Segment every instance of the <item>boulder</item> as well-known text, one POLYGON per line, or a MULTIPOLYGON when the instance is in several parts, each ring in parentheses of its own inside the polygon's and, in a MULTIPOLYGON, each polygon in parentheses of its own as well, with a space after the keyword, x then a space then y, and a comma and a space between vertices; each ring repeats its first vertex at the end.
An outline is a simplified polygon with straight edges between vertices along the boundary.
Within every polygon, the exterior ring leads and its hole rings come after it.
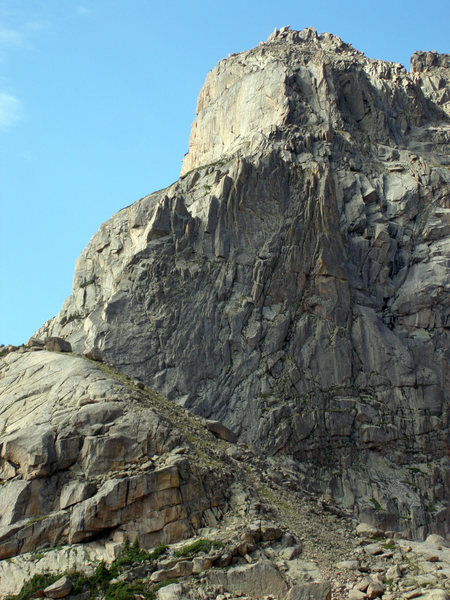
POLYGON ((283 532, 279 527, 274 524, 265 523, 261 523, 261 537, 262 541, 273 541, 281 539, 283 532))
POLYGON ((366 591, 366 595, 369 600, 373 600, 378 597, 382 596, 385 590, 385 587, 381 582, 372 580, 369 585, 366 591))
MULTIPOLYGON (((316 582, 314 583, 307 583, 293 586, 289 591, 286 597, 286 600, 331 600, 331 585, 327 582, 316 582)), ((360 600, 359 598, 354 600, 360 600)))
POLYGON ((425 543, 429 545, 432 545, 444 547, 449 547, 449 542, 442 536, 435 534, 431 534, 426 538, 425 543))
POLYGON ((3 436, 0 457, 4 460, 12 464, 16 465, 16 468, 25 479, 29 479, 51 475, 57 469, 57 459, 55 445, 55 439, 56 437, 54 429, 51 425, 43 424, 37 424, 22 428, 4 437, 3 436))
POLYGON ((447 591, 443 589, 431 589, 424 594, 424 600, 449 600, 449 595, 447 591))
POLYGON ((71 481, 62 487, 60 494, 60 508, 64 509, 81 502, 92 496, 96 490, 95 484, 80 480, 74 480, 76 481, 71 481))
POLYGON ((363 600, 367 597, 365 593, 355 588, 353 588, 349 591, 348 595, 348 599, 351 600, 363 600))
POLYGON ((183 600, 184 596, 184 591, 182 585, 177 583, 173 583, 158 590, 157 595, 158 600, 183 600))
POLYGON ((101 351, 98 347, 92 347, 90 348, 85 350, 83 354, 87 358, 98 362, 102 362, 103 360, 103 355, 101 351))
POLYGON ((195 573, 200 573, 207 570, 211 568, 212 564, 212 562, 211 558, 207 557, 195 557, 192 562, 193 566, 193 568, 192 572, 195 573))
POLYGON ((259 597, 271 594, 275 596, 284 596, 288 589, 288 587, 282 576, 272 563, 268 561, 260 561, 256 563, 232 568, 226 571, 212 570, 207 573, 208 581, 213 585, 223 585, 226 590, 233 593, 239 593, 259 597))
POLYGON ((45 347, 48 351, 59 352, 72 352, 72 348, 70 342, 59 337, 55 336, 56 337, 48 337, 45 341, 45 347))
POLYGON ((354 570, 359 568, 359 561, 357 560, 344 560, 346 561, 341 561, 335 564, 338 569, 354 570))
POLYGON ((359 536, 371 539, 381 537, 385 534, 380 529, 372 525, 365 523, 359 523, 356 528, 356 532, 359 536))
POLYGON ((205 423, 206 428, 210 431, 217 437, 231 443, 236 443, 238 438, 233 432, 218 421, 212 420, 206 420, 205 423))
POLYGON ((63 598, 69 595, 72 590, 73 586, 72 582, 67 576, 63 576, 55 582, 49 586, 44 589, 44 594, 46 597, 56 599, 63 598))

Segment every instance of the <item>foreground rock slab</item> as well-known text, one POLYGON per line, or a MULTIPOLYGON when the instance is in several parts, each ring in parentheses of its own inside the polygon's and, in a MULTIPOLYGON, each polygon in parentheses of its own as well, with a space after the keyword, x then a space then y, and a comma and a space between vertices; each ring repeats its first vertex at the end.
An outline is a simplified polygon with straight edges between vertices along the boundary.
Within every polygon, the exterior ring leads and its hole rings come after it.
MULTIPOLYGON (((217 517, 225 500, 226 475, 222 482, 216 482, 206 467, 194 466, 185 454, 180 454, 177 449, 184 438, 180 430, 157 410, 149 397, 114 375, 101 370, 98 365, 79 357, 42 350, 38 352, 8 353, 1 366, 0 466, 4 478, 0 500, 0 558, 6 558, 41 547, 88 541, 104 533, 115 537, 116 541, 139 538, 147 546, 169 543, 191 536, 201 524, 206 524, 215 510, 217 517)), ((203 427, 198 423, 198 430, 203 435, 203 427)))

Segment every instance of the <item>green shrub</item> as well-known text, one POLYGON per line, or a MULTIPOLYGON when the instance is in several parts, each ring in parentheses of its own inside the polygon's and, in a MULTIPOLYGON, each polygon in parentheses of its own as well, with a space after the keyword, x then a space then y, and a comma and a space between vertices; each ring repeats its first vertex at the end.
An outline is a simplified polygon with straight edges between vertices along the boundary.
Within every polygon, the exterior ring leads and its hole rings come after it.
POLYGON ((148 590, 143 583, 135 582, 127 582, 121 581, 110 585, 105 595, 105 600, 134 600, 136 594, 140 594, 149 600, 155 597, 154 596, 153 592, 148 590))
POLYGON ((385 543, 382 545, 384 549, 390 550, 394 550, 396 547, 397 546, 393 543, 385 543))
POLYGON ((381 505, 378 501, 378 500, 373 497, 372 499, 371 497, 371 501, 376 511, 382 511, 383 509, 381 505))
MULTIPOLYGON (((137 537, 132 546, 127 538, 118 557, 108 568, 102 560, 96 567, 94 572, 90 577, 79 571, 73 571, 66 573, 74 585, 70 595, 74 596, 84 591, 90 590, 90 600, 97 598, 100 594, 107 600, 134 600, 136 594, 141 594, 148 600, 152 600, 155 593, 141 582, 127 582, 109 583, 115 578, 127 567, 137 562, 153 561, 166 551, 167 545, 161 545, 155 548, 151 553, 140 548, 139 541, 137 537)), ((20 593, 15 596, 10 596, 7 600, 30 600, 38 590, 43 589, 60 578, 62 574, 47 574, 36 575, 24 584, 20 593)), ((160 583, 158 587, 164 587, 160 583)))
POLYGON ((111 565, 111 570, 117 571, 124 566, 131 565, 136 562, 154 561, 167 550, 167 546, 163 544, 159 545, 151 552, 141 549, 139 544, 139 540, 137 537, 131 547, 128 538, 127 538, 124 543, 119 556, 111 565))
POLYGON ((162 545, 157 546, 153 551, 149 553, 149 559, 152 561, 156 560, 167 550, 168 546, 164 544, 160 544, 162 545))
POLYGON ((95 274, 91 279, 87 280, 85 280, 80 284, 80 288, 85 288, 95 283, 97 278, 96 278, 95 274))
POLYGON ((67 317, 66 324, 76 320, 80 320, 84 317, 80 314, 82 313, 72 313, 67 317))
POLYGON ((200 539, 186 546, 179 550, 175 551, 174 555, 177 557, 186 557, 192 554, 196 554, 202 552, 208 553, 212 547, 223 548, 223 543, 219 541, 213 541, 205 539, 200 539))
POLYGON ((112 567, 114 567, 114 562, 111 569, 108 569, 102 560, 97 566, 92 577, 89 579, 89 583, 92 590, 100 588, 104 591, 107 589, 110 580, 116 576, 116 570, 112 567))
POLYGON ((60 575, 53 574, 47 573, 42 574, 38 574, 34 575, 31 579, 25 582, 21 590, 18 595, 12 596, 7 597, 7 600, 28 600, 34 596, 36 592, 43 589, 47 587, 59 579, 60 575))
POLYGON ((72 592, 71 590, 71 595, 76 595, 86 590, 84 589, 90 588, 91 577, 88 576, 78 571, 67 572, 67 575, 71 581, 73 585, 72 592))

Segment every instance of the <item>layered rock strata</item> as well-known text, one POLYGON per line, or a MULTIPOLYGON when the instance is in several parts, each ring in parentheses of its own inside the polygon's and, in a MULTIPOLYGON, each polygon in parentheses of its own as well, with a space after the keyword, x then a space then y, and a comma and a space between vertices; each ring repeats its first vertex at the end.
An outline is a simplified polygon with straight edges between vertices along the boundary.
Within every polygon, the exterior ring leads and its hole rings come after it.
POLYGON ((83 542, 101 538, 119 541, 138 538, 147 547, 173 542, 191 536, 200 527, 215 522, 226 502, 227 474, 218 483, 207 466, 192 462, 184 454, 189 444, 181 428, 162 414, 158 400, 103 371, 86 359, 43 351, 9 354, 0 364, 0 392, 2 401, 0 419, 0 470, 2 481, 0 497, 0 560, 38 548, 83 542))
POLYGON ((77 261, 73 291, 58 315, 37 332, 36 337, 59 336, 68 340, 77 353, 92 353, 201 415, 223 422, 246 442, 255 444, 269 455, 288 455, 325 493, 362 518, 422 538, 432 529, 445 534, 449 477, 447 467, 449 384, 450 129, 448 95, 448 55, 415 53, 410 74, 399 64, 372 60, 331 34, 318 35, 313 28, 298 32, 283 28, 254 49, 222 60, 208 76, 201 94, 180 181, 120 211, 101 227, 77 261))

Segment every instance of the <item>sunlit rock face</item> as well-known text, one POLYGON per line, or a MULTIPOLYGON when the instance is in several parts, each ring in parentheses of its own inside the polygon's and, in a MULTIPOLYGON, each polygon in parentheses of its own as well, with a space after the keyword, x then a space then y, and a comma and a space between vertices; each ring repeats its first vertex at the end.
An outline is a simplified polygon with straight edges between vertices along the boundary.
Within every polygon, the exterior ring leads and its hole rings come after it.
POLYGON ((218 482, 205 466, 185 456, 189 442, 184 432, 189 431, 190 438, 200 439, 206 432, 196 421, 183 420, 183 432, 178 418, 168 418, 160 399, 146 394, 123 377, 114 376, 114 372, 102 370, 97 365, 82 358, 34 348, 35 351, 10 352, 0 362, 0 560, 32 551, 38 548, 88 542, 96 539, 117 542, 138 537, 147 548, 193 536, 201 525, 207 525, 221 514, 228 478, 225 472, 218 482))
POLYGON ((196 412, 221 421, 238 433, 241 441, 254 444, 270 455, 292 457, 308 479, 360 517, 423 537, 429 529, 444 532, 448 482, 444 476, 448 433, 449 378, 450 126, 448 115, 448 56, 414 54, 411 74, 398 64, 369 59, 333 35, 284 29, 252 50, 225 58, 210 72, 202 89, 180 180, 120 211, 99 228, 77 262, 72 293, 57 316, 37 332, 36 337, 55 335, 68 339, 77 353, 92 352, 196 412))

